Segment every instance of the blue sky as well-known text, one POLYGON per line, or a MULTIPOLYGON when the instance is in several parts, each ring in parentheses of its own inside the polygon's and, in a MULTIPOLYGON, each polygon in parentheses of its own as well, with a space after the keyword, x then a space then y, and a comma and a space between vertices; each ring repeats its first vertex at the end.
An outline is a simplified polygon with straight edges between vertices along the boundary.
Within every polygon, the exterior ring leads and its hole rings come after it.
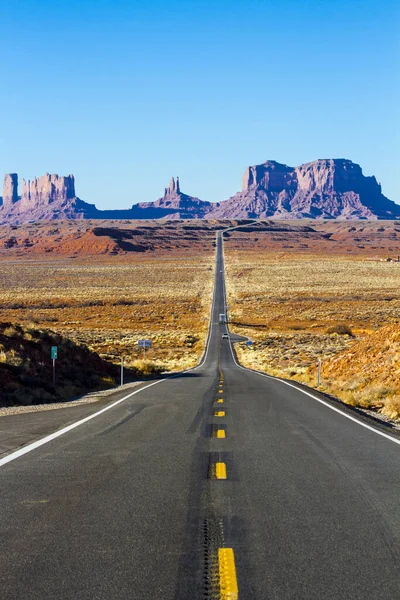
POLYGON ((223 200, 240 190, 244 167, 273 159, 293 166, 319 158, 348 158, 361 164, 365 175, 376 175, 388 197, 400 203, 400 151, 399 118, 400 105, 399 40, 400 10, 398 1, 237 0, 161 1, 107 0, 0 0, 0 61, 2 80, 0 99, 0 173, 18 172, 20 177, 31 178, 49 172, 75 175, 77 195, 101 208, 128 207, 134 202, 156 200, 173 175, 180 175, 182 190, 205 200, 223 200))

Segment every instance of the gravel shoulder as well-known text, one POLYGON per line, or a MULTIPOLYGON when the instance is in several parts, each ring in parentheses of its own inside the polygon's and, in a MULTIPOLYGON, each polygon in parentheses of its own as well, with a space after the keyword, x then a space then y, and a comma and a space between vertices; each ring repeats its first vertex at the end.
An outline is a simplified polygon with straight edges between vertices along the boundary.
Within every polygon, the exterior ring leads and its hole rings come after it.
POLYGON ((110 403, 122 398, 134 390, 147 385, 150 381, 141 381, 127 384, 123 386, 109 390, 87 394, 74 401, 59 403, 29 406, 6 407, 0 409, 0 458, 5 455, 70 424, 95 412, 110 403))

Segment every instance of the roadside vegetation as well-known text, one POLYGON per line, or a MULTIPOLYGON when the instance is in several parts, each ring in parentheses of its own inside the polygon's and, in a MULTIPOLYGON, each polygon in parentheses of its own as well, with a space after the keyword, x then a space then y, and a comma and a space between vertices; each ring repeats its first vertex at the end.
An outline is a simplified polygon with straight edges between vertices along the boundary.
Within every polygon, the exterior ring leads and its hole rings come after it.
MULTIPOLYGON (((22 260, 2 261, 0 275, 0 323, 3 331, 17 331, 2 341, 4 348, 0 348, 0 367, 9 374, 16 368, 31 372, 34 362, 24 353, 30 351, 29 336, 35 336, 35 356, 43 345, 43 357, 39 359, 50 369, 50 352, 45 331, 50 331, 49 337, 58 336, 67 349, 71 364, 81 366, 79 356, 75 361, 73 348, 99 358, 96 365, 108 365, 106 370, 112 386, 123 356, 125 366, 134 377, 151 376, 158 373, 189 368, 196 365, 203 351, 207 332, 213 280, 214 251, 211 238, 203 248, 194 251, 192 256, 159 253, 149 257, 137 256, 90 261, 66 259, 22 260), (144 353, 138 344, 138 339, 150 339, 153 347, 144 353), (18 344, 9 346, 14 334, 24 347, 18 355, 18 344)), ((105 382, 86 379, 82 384, 78 367, 67 381, 63 389, 56 392, 62 399, 75 396, 84 389, 94 389, 105 382)), ((29 382, 18 391, 13 382, 15 403, 51 401, 54 395, 48 385, 42 386, 33 384, 37 390, 28 395, 29 382)), ((37 376, 49 381, 48 373, 42 370, 37 376)), ((5 402, 11 402, 12 393, 8 388, 5 402)))
POLYGON ((27 325, 24 327, 9 323, 0 323, 0 406, 25 405, 56 402, 70 399, 88 391, 110 388, 115 384, 119 369, 103 360, 96 354, 85 347, 51 331, 27 325), (56 363, 56 383, 53 387, 51 346, 58 346, 58 357, 56 363))
POLYGON ((321 390, 331 394, 352 405, 379 412, 393 419, 400 419, 400 289, 399 282, 400 264, 336 256, 285 255, 257 250, 231 250, 225 249, 227 272, 227 289, 232 331, 249 337, 255 343, 249 348, 243 343, 236 345, 239 360, 247 366, 263 370, 273 375, 302 382, 311 387, 318 387, 318 361, 321 361, 321 390))

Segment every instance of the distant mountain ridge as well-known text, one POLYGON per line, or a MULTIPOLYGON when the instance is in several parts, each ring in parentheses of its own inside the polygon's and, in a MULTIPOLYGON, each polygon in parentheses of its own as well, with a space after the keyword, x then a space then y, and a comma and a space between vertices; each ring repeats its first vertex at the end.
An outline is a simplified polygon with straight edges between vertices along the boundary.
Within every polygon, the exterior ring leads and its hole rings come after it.
POLYGON ((47 174, 31 181, 22 181, 22 195, 18 197, 18 174, 6 174, 4 181, 3 195, 0 199, 0 224, 20 224, 32 221, 71 219, 241 219, 251 218, 298 219, 305 218, 328 219, 400 219, 400 206, 382 194, 381 187, 374 176, 365 177, 360 166, 347 159, 321 159, 294 168, 271 160, 259 165, 247 167, 243 176, 242 191, 228 199, 217 203, 208 202, 181 192, 179 178, 172 178, 169 187, 165 188, 164 195, 154 202, 135 203, 130 209, 101 210, 77 197, 75 191, 75 181, 73 175, 63 176, 47 174))

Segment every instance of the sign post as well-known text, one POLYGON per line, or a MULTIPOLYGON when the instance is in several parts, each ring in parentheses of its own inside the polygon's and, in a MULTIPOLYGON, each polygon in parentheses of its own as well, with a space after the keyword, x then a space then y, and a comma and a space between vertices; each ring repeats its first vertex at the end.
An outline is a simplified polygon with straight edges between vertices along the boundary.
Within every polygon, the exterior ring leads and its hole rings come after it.
POLYGON ((124 358, 122 355, 121 360, 121 370, 120 385, 123 386, 124 380, 124 358))
POLYGON ((318 380, 317 385, 318 389, 320 387, 321 379, 321 360, 319 357, 318 362, 318 380))
POLYGON ((145 360, 145 354, 146 348, 150 348, 152 347, 152 343, 151 340, 147 339, 143 339, 145 340, 138 340, 138 346, 143 348, 144 355, 143 356, 143 360, 145 360))
POLYGON ((53 385, 55 388, 55 376, 56 372, 55 365, 57 357, 58 350, 57 346, 52 346, 51 349, 51 357, 53 365, 53 385))
MULTIPOLYGON (((253 342, 250 340, 245 341, 246 345, 249 349, 253 346, 253 342)), ((253 354, 253 369, 256 370, 255 365, 255 357, 253 354)))

